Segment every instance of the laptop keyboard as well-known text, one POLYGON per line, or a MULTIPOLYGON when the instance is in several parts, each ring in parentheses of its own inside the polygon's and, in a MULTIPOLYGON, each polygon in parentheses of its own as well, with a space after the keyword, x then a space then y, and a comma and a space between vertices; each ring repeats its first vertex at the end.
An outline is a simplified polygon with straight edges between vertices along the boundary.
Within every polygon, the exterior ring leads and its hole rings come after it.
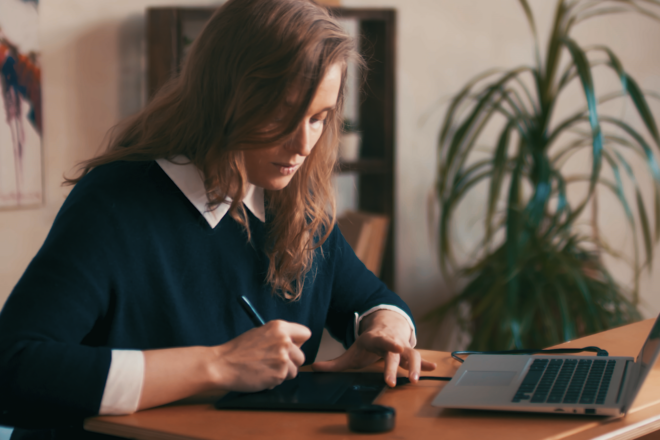
POLYGON ((515 395, 512 401, 517 402, 527 400, 533 403, 598 404, 604 404, 607 393, 612 377, 616 360, 562 359, 535 359, 515 395))

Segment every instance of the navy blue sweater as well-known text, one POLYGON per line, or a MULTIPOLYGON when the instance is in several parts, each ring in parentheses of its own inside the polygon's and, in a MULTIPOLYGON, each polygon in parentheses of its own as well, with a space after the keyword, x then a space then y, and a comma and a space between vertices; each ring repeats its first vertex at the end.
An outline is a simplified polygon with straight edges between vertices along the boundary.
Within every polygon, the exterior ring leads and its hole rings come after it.
POLYGON ((0 407, 35 412, 57 409, 80 417, 98 413, 111 360, 111 349, 155 349, 168 347, 211 346, 227 342, 254 326, 236 299, 245 294, 266 320, 281 319, 306 325, 313 335, 302 347, 307 364, 315 359, 324 326, 347 347, 353 342, 353 316, 379 304, 393 304, 410 314, 409 308, 361 263, 336 227, 316 256, 313 269, 308 273, 300 301, 288 302, 272 295, 264 280, 269 261, 263 251, 266 225, 248 212, 252 240, 249 244, 244 229, 228 215, 213 229, 155 162, 117 162, 94 169, 75 186, 57 216, 47 239, 12 292, 0 315, 0 407))

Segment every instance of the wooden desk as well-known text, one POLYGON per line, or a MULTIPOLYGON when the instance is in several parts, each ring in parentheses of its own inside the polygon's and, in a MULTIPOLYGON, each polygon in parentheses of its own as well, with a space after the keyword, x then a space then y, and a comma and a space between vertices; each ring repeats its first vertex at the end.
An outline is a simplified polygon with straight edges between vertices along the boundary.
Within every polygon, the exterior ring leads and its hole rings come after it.
MULTIPOLYGON (((445 382, 425 381, 388 390, 379 398, 378 403, 394 407, 397 413, 395 429, 389 433, 368 435, 369 438, 400 439, 423 439, 427 438, 508 440, 553 439, 579 440, 594 439, 633 439, 660 429, 660 367, 655 366, 631 410, 625 418, 607 419, 595 417, 457 410, 445 410, 432 407, 430 403, 445 382)), ((346 415, 342 413, 305 413, 262 411, 215 410, 210 403, 213 399, 202 401, 172 404, 126 416, 101 416, 87 419, 84 426, 87 430, 142 440, 163 439, 171 440, 192 439, 332 439, 365 438, 365 434, 354 434, 347 429, 346 415)), ((579 347, 595 345, 608 350, 612 356, 637 356, 655 320, 647 320, 562 344, 557 347, 579 347)), ((428 375, 452 376, 459 364, 450 358, 449 353, 420 350, 425 358, 438 363, 438 368, 428 375)), ((366 371, 377 371, 379 366, 375 365, 366 371)))

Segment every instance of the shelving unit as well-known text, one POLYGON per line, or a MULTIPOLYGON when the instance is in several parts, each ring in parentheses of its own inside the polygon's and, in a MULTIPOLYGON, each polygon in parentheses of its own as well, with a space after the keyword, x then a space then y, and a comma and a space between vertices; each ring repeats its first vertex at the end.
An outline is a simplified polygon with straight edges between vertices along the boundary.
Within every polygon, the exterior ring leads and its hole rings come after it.
MULTIPOLYGON (((381 271, 381 279, 392 288, 394 287, 394 258, 395 202, 394 198, 395 80, 395 46, 396 12, 391 9, 362 9, 330 8, 334 15, 340 19, 356 21, 359 31, 360 51, 367 61, 368 69, 364 86, 359 93, 358 114, 362 136, 360 154, 357 161, 339 163, 336 172, 340 175, 351 172, 357 175, 357 209, 367 212, 385 214, 391 219, 390 228, 381 271)), ((215 8, 193 8, 160 7, 147 9, 147 83, 149 97, 153 96, 158 89, 174 75, 178 74, 181 61, 185 56, 186 48, 213 12, 215 8)))

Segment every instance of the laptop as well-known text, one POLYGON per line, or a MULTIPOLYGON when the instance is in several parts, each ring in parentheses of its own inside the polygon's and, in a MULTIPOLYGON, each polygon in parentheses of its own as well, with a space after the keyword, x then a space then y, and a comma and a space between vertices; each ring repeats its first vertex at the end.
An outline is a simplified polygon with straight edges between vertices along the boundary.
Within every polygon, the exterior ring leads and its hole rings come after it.
POLYGON ((383 373, 341 373, 299 372, 295 378, 284 382, 270 390, 252 393, 230 392, 214 403, 215 409, 295 410, 300 411, 345 411, 349 408, 372 403, 383 391, 386 385, 384 380, 383 373))
POLYGON ((654 363, 660 350, 660 320, 659 316, 636 359, 625 357, 510 355, 469 355, 451 380, 432 401, 432 406, 450 408, 514 411, 613 416, 625 415, 631 406, 654 363))

